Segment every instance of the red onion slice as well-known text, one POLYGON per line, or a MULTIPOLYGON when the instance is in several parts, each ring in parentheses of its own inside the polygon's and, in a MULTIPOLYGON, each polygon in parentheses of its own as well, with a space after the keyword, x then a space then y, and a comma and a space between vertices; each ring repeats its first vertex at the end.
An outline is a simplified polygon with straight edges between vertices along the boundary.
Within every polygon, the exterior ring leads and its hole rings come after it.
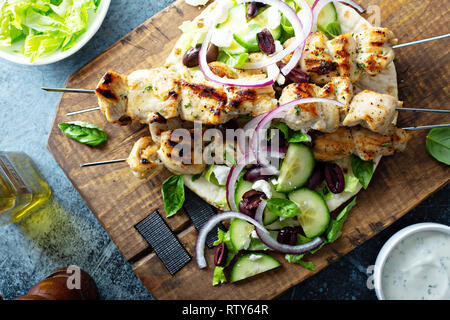
MULTIPOLYGON (((300 245, 293 246, 279 243, 276 239, 272 238, 265 228, 263 232, 258 228, 256 228, 257 235, 266 246, 276 251, 286 254, 302 254, 313 250, 317 248, 323 244, 323 240, 319 237, 317 237, 311 241, 307 243, 300 245)), ((262 224, 264 210, 266 206, 266 201, 262 200, 256 212, 255 219, 258 223, 262 224)))
MULTIPOLYGON (((262 80, 249 81, 237 79, 233 79, 223 78, 218 76, 213 73, 208 64, 207 59, 207 49, 211 40, 212 34, 214 27, 211 27, 208 32, 202 45, 199 55, 199 65, 202 72, 206 79, 210 81, 221 85, 228 86, 255 88, 265 87, 274 84, 275 80, 275 75, 268 74, 267 78, 262 80)), ((215 23, 212 23, 212 26, 215 26, 215 23)))
POLYGON ((252 137, 254 132, 254 131, 259 123, 267 114, 268 113, 264 113, 255 117, 251 120, 243 127, 244 135, 244 142, 243 140, 238 138, 238 143, 239 149, 242 155, 249 153, 252 150, 247 150, 247 142, 248 138, 252 137))
POLYGON ((254 163, 255 159, 252 154, 246 154, 237 161, 237 165, 232 167, 228 176, 226 186, 226 191, 227 201, 229 206, 232 211, 239 211, 236 204, 235 193, 235 186, 239 175, 245 167, 249 164, 254 163))
POLYGON ((297 4, 303 9, 297 15, 305 18, 304 27, 302 31, 302 43, 295 51, 289 62, 283 67, 281 71, 283 75, 288 75, 298 64, 303 54, 306 40, 313 29, 314 24, 314 20, 313 11, 305 0, 296 0, 297 4))
POLYGON ((262 235, 270 236, 269 232, 264 228, 262 224, 258 222, 254 219, 248 216, 241 213, 235 212, 226 212, 217 214, 210 219, 202 228, 199 233, 198 238, 196 244, 196 259, 198 266, 202 269, 206 267, 207 265, 204 253, 205 244, 207 235, 222 221, 227 219, 236 218, 244 220, 254 225, 258 232, 262 235))

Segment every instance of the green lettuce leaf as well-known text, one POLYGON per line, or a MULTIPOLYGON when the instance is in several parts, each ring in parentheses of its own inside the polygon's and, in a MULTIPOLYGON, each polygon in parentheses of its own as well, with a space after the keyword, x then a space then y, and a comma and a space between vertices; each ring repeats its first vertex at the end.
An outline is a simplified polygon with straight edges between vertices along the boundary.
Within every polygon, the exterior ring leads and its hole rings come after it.
POLYGON ((213 287, 222 283, 226 283, 227 281, 226 277, 224 273, 224 267, 217 266, 214 270, 213 281, 213 287))
POLYGON ((0 46, 6 47, 10 47, 18 41, 24 40, 22 49, 22 53, 27 56, 33 61, 44 55, 50 54, 60 49, 63 51, 70 49, 87 30, 89 23, 90 12, 98 10, 101 0, 11 0, 11 1, 0 1, 0 46))

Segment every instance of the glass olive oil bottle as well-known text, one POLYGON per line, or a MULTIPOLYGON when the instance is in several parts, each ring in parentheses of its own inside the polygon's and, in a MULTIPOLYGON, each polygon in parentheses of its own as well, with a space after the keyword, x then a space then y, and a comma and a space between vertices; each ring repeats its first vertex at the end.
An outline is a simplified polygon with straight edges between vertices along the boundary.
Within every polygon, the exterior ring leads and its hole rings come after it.
POLYGON ((51 190, 48 184, 44 179, 32 160, 24 153, 16 152, 0 152, 0 225, 19 222, 29 215, 48 201, 51 196, 51 190))

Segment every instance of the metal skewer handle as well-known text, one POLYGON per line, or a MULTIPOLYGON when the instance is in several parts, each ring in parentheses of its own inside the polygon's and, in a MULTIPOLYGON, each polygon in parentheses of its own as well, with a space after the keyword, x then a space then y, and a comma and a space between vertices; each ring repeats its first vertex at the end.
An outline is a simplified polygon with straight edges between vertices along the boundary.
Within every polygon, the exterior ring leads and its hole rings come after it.
POLYGON ((95 90, 82 89, 74 88, 59 88, 45 87, 41 87, 41 89, 50 92, 58 92, 77 93, 81 93, 94 94, 95 92, 95 90))
POLYGON ((81 167, 88 167, 101 165, 117 163, 125 162, 128 160, 126 159, 119 159, 115 160, 111 160, 98 162, 86 163, 79 166, 81 167))
POLYGON ((403 111, 418 112, 422 112, 439 113, 450 113, 450 110, 440 109, 434 109, 416 108, 397 108, 397 111, 403 111))

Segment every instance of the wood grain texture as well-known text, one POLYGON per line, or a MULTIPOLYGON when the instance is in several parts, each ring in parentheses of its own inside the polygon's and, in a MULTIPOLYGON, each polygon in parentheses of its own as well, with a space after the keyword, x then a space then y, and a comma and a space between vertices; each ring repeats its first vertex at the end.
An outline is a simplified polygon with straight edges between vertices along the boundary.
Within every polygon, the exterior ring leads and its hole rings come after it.
MULTIPOLYGON (((138 125, 122 128, 107 123, 100 112, 95 112, 77 116, 77 120, 89 121, 105 128, 109 136, 109 142, 100 148, 85 147, 63 136, 57 126, 58 122, 69 121, 64 113, 97 105, 95 96, 63 94, 48 141, 48 148, 81 195, 127 260, 132 260, 149 250, 148 245, 134 229, 134 225, 158 208, 163 214, 160 185, 168 175, 167 171, 144 182, 135 179, 125 164, 119 164, 81 169, 80 163, 126 157, 134 142, 141 136, 148 134, 147 128, 138 125)), ((448 183, 450 175, 450 169, 431 158, 425 150, 425 139, 427 132, 415 132, 406 152, 383 159, 368 190, 360 193, 357 206, 353 209, 345 225, 341 239, 308 258, 315 263, 317 271, 327 266, 388 226, 433 193, 448 183)), ((293 285, 297 284, 314 273, 297 266, 283 262, 282 268, 237 284, 215 287, 211 287, 212 273, 212 249, 207 254, 210 268, 198 271, 194 261, 190 263, 175 276, 171 276, 156 256, 152 252, 136 262, 134 268, 137 275, 157 299, 268 299, 276 297, 293 285)), ((161 66, 180 33, 177 26, 199 14, 199 9, 188 6, 180 0, 148 20, 69 78, 67 82, 67 87, 94 88, 104 72, 110 69, 125 73, 142 68, 161 66)), ((449 93, 449 70, 450 60, 448 39, 397 50, 396 64, 399 75, 400 97, 408 107, 447 108, 449 93)), ((382 13, 382 25, 390 28, 395 32, 401 43, 438 35, 449 32, 446 22, 450 11, 450 2, 434 0, 426 2, 409 0, 389 1, 358 1, 364 6, 379 5, 382 13)), ((192 256, 197 234, 185 213, 181 213, 167 221, 172 229, 179 233, 180 239, 192 256)), ((419 114, 402 112, 400 116, 400 125, 423 125, 443 122, 442 116, 434 114, 419 114)), ((279 261, 285 260, 278 254, 279 261)))

